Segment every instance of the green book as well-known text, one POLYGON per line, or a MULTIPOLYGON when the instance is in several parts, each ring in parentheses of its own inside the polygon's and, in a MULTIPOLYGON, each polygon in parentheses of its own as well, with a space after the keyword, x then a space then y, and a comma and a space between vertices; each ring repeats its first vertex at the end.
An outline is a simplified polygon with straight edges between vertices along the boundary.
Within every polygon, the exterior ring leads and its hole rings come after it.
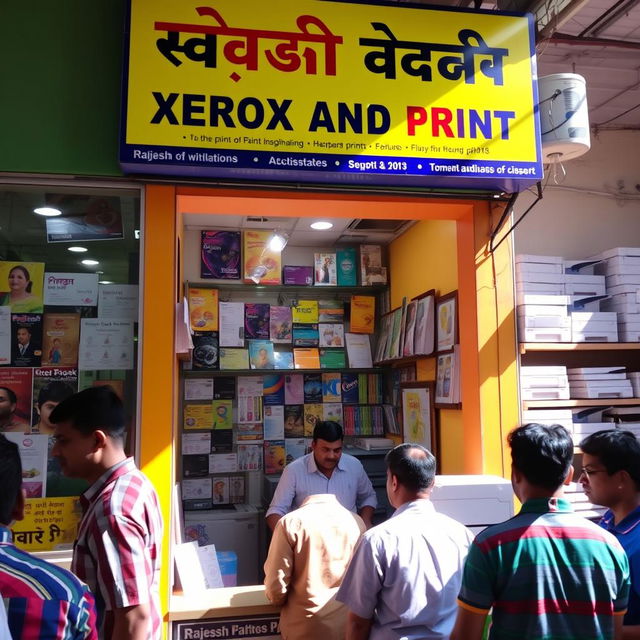
POLYGON ((320 349, 320 367, 324 369, 344 369, 346 366, 345 349, 320 349))

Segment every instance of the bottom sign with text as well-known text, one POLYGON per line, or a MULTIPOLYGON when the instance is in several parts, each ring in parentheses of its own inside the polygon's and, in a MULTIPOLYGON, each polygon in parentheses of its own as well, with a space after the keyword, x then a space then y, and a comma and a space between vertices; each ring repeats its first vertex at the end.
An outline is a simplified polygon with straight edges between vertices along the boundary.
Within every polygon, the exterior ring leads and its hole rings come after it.
POLYGON ((268 615, 264 616, 247 616, 236 618, 226 618, 213 621, 206 621, 198 620, 173 623, 173 632, 172 636, 174 640, 205 640, 221 638, 252 640, 275 640, 281 638, 279 631, 279 615, 268 615))

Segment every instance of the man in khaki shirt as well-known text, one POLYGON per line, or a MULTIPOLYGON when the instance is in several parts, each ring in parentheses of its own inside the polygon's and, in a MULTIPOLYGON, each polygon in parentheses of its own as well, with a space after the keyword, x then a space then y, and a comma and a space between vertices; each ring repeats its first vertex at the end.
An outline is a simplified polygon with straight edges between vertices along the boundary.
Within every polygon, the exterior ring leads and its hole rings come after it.
POLYGON ((282 605, 280 624, 281 635, 286 640, 292 640, 304 637, 308 640, 340 640, 344 638, 347 613, 346 607, 335 600, 335 595, 351 558, 353 550, 366 528, 363 520, 340 505, 334 494, 322 494, 308 496, 299 508, 283 516, 276 525, 265 566, 266 595, 273 604, 282 605))

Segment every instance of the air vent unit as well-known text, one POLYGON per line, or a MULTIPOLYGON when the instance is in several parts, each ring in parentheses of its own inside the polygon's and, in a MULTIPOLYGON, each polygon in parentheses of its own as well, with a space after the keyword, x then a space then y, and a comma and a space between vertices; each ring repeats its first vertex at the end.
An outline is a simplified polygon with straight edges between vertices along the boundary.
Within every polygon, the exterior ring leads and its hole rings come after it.
POLYGON ((361 242, 388 243, 400 235, 416 222, 409 220, 398 220, 394 219, 390 220, 378 219, 356 219, 345 229, 338 241, 339 242, 361 242))

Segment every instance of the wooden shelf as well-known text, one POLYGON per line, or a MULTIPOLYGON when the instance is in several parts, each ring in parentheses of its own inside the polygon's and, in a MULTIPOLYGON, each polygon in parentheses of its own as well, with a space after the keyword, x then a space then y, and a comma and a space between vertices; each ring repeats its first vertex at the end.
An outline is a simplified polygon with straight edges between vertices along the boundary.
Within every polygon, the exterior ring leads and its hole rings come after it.
POLYGON ((567 352, 576 351, 617 351, 640 350, 640 342, 629 343, 613 342, 609 342, 595 343, 591 342, 573 343, 545 343, 528 342, 524 343, 520 343, 520 353, 523 354, 534 351, 541 352, 554 352, 563 351, 567 352))
POLYGON ((237 282, 187 281, 184 286, 207 289, 217 289, 222 292, 234 292, 271 293, 287 293, 306 296, 310 294, 318 295, 322 299, 331 299, 336 295, 375 295, 389 291, 388 285, 357 286, 321 286, 309 285, 305 286, 291 285, 268 285, 237 282))
POLYGON ((222 370, 218 369, 213 369, 209 370, 205 369, 182 369, 182 373, 192 377, 214 377, 256 375, 272 375, 315 374, 327 372, 364 373, 383 373, 382 368, 350 368, 329 368, 307 369, 226 369, 222 370))
POLYGON ((629 406, 640 405, 640 398, 600 398, 596 399, 579 399, 557 400, 535 400, 523 401, 523 410, 538 408, 561 408, 584 407, 613 406, 629 406))
POLYGON ((402 357, 402 358, 391 359, 377 362, 374 362, 374 366, 385 367, 385 366, 398 367, 417 362, 417 361, 429 358, 435 358, 438 354, 434 351, 433 353, 402 357))

